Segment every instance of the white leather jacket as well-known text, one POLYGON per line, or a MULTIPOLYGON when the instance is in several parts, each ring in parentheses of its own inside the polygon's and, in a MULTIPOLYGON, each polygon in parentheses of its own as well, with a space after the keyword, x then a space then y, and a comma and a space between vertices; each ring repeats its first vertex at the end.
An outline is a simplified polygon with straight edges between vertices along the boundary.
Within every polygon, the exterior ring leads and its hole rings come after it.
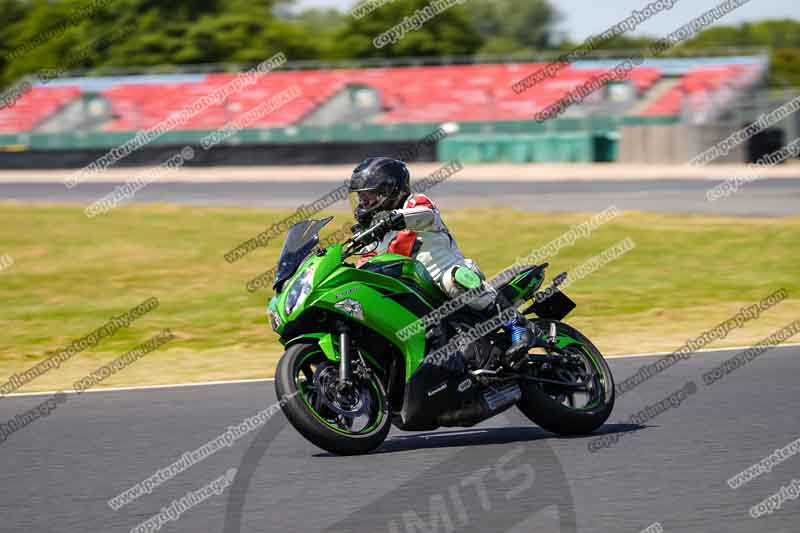
POLYGON ((438 285, 444 273, 456 265, 468 265, 457 244, 442 219, 438 209, 427 196, 419 194, 411 194, 402 208, 394 211, 404 215, 406 229, 388 232, 375 250, 377 254, 388 252, 414 257, 424 265, 438 285))
MULTIPOLYGON (((420 194, 411 194, 401 209, 393 210, 404 215, 406 229, 388 232, 370 256, 388 252, 413 257, 422 263, 438 286, 451 298, 455 298, 466 290, 453 282, 454 267, 465 267, 472 270, 485 280, 486 279, 472 259, 465 258, 442 218, 438 209, 427 196, 420 194)), ((484 282, 485 295, 472 301, 468 305, 476 309, 484 309, 494 301, 495 292, 491 286, 484 282)))

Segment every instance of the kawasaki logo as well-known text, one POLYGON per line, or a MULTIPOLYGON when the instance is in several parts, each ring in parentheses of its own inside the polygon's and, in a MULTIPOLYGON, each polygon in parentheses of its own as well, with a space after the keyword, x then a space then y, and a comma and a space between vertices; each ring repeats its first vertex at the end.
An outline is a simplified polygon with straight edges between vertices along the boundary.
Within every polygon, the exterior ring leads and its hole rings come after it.
POLYGON ((347 295, 357 291, 358 287, 353 287, 351 288, 346 290, 335 295, 335 298, 338 300, 342 298, 347 295))

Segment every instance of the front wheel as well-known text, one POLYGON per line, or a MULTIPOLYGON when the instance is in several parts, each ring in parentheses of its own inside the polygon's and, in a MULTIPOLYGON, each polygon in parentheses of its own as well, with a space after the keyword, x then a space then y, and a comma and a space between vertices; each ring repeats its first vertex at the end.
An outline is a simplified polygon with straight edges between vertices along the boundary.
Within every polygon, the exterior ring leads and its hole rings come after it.
POLYGON ((314 444, 327 451, 341 455, 354 455, 366 453, 378 447, 385 439, 391 427, 388 400, 383 385, 375 374, 371 372, 366 375, 354 375, 352 384, 345 387, 341 386, 339 379, 339 365, 328 360, 320 348, 314 343, 299 343, 290 347, 279 361, 276 372, 275 385, 278 398, 287 400, 281 402, 283 412, 297 431, 314 444))
MULTIPOLYGON (((520 379, 522 397, 517 407, 530 419, 542 428, 560 435, 580 435, 589 434, 604 424, 612 412, 615 400, 615 387, 611 371, 602 355, 592 342, 578 331, 565 323, 555 322, 557 343, 553 349, 548 349, 547 355, 530 355, 524 371, 525 379, 520 379)), ((542 320, 541 325, 548 324, 547 332, 551 321, 542 320)))

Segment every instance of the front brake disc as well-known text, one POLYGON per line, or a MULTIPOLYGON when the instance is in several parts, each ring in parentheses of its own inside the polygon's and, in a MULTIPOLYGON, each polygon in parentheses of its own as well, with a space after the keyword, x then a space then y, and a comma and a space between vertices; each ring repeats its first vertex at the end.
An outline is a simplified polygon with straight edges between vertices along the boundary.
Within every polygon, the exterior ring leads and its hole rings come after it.
POLYGON ((315 369, 314 382, 322 403, 332 411, 348 418, 353 418, 369 413, 372 401, 368 386, 359 387, 355 384, 343 392, 338 389, 339 381, 338 367, 330 363, 324 363, 315 369))

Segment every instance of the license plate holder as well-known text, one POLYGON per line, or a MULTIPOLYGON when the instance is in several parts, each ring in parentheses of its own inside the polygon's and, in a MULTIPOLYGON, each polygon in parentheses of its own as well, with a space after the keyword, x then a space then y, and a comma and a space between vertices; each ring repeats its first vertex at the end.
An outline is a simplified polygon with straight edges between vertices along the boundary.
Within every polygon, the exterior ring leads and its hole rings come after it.
POLYGON ((547 298, 540 301, 536 301, 523 312, 526 314, 533 312, 540 318, 556 320, 561 320, 567 316, 572 310, 576 308, 576 303, 573 301, 561 291, 555 291, 547 298))

